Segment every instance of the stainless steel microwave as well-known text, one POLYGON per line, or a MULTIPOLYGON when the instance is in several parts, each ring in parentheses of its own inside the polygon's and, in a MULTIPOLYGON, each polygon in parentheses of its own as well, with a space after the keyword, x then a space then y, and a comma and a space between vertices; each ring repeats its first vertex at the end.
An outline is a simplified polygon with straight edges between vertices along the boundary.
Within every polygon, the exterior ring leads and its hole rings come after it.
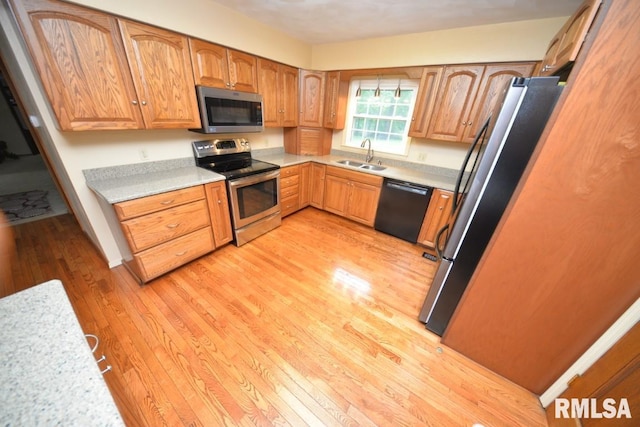
POLYGON ((262 108, 262 96, 254 93, 243 92, 197 85, 196 87, 197 97, 202 125, 202 129, 190 129, 194 131, 210 134, 221 133, 236 133, 259 132, 264 130, 262 108))

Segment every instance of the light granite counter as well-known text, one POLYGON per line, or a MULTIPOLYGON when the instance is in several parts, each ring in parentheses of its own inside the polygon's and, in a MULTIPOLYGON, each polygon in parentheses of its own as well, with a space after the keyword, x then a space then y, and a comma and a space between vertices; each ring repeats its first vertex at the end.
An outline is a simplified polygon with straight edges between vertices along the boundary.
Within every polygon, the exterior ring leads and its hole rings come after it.
MULTIPOLYGON (((0 299, 0 426, 125 426, 103 378, 61 282, 53 280, 0 299)), ((112 371, 106 375, 115 375, 112 371)))
POLYGON ((108 203, 112 204, 198 185, 225 180, 224 176, 196 166, 193 158, 143 163, 83 170, 87 185, 91 189, 108 203))
POLYGON ((454 170, 427 165, 415 164, 384 159, 382 165, 386 168, 381 171, 373 171, 340 164, 339 160, 347 159, 365 162, 362 158, 353 153, 333 150, 332 154, 324 156, 304 156, 284 153, 273 150, 256 150, 251 153, 254 158, 284 167, 311 161, 333 166, 349 169, 393 179, 419 184, 450 191, 454 190, 458 171, 454 170))

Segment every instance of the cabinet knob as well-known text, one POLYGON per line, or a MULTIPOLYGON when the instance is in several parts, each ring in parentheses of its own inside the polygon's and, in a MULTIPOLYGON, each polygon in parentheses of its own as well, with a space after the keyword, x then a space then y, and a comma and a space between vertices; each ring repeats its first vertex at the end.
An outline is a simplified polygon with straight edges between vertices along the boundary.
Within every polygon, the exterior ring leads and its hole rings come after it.
POLYGON ((179 225, 179 223, 174 223, 176 224, 167 224, 166 227, 170 229, 174 229, 178 227, 179 225))
POLYGON ((220 200, 218 200, 218 204, 221 204, 223 202, 220 200))
POLYGON ((228 81, 226 84, 227 87, 230 87, 231 85, 228 81))
POLYGON ((443 209, 442 205, 441 207, 440 205, 439 210, 442 211, 443 209))
POLYGON ((464 120, 462 123, 463 126, 466 126, 467 124, 466 120, 465 122, 464 120))
POLYGON ((142 101, 141 104, 142 105, 144 106, 148 104, 147 103, 146 101, 142 101))
POLYGON ((470 127, 472 125, 472 121, 469 121, 468 124, 470 127))
POLYGON ((134 105, 138 105, 138 101, 136 100, 132 100, 132 104, 134 105))

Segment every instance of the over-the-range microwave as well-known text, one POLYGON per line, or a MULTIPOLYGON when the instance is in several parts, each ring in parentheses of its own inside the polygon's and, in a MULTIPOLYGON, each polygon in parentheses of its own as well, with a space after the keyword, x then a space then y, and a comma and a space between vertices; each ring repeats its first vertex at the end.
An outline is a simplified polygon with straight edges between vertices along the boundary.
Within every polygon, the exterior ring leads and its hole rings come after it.
POLYGON ((190 130, 209 134, 222 133, 235 133, 258 132, 263 131, 262 96, 258 94, 197 85, 196 89, 200 115, 203 128, 190 130))

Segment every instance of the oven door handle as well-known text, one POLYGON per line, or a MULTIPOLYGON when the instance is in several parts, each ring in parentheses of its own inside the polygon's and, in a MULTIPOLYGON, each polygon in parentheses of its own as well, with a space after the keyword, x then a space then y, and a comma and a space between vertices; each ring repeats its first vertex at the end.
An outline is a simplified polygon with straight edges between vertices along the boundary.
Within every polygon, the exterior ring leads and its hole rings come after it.
POLYGON ((230 188, 240 187, 250 185, 268 180, 279 177, 280 173, 279 169, 263 173, 260 173, 241 178, 233 179, 229 180, 228 183, 230 188))

